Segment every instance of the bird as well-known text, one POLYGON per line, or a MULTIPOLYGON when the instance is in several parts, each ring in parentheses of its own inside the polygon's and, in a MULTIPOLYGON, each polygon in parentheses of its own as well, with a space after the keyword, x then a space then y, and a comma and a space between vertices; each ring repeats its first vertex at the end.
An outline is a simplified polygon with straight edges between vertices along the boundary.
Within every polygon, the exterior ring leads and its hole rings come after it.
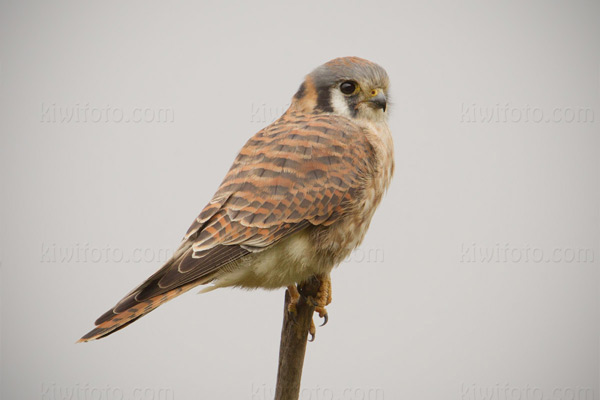
MULTIPOLYGON (((332 301, 330 273, 362 242, 375 211, 390 184, 394 171, 394 149, 392 135, 388 125, 389 78, 385 69, 371 61, 354 56, 336 58, 321 65, 307 75, 293 96, 289 107, 282 116, 250 138, 240 151, 215 194, 191 225, 173 255, 162 267, 95 321, 95 327, 78 341, 85 342, 105 337, 127 326, 166 302, 202 284, 204 292, 226 287, 275 290, 286 287, 292 300, 287 310, 293 313, 300 298, 297 285, 316 276, 320 281, 320 288, 313 302, 317 314, 327 322, 327 307, 332 301)), ((308 332, 314 337, 314 322, 308 332)))

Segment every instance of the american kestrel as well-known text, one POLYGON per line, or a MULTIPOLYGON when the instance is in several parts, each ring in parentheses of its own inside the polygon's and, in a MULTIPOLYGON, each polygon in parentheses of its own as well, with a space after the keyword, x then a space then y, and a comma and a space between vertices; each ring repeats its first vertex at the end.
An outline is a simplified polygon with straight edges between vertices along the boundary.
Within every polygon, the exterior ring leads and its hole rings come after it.
MULTIPOLYGON (((250 138, 241 150, 216 193, 192 224, 178 249, 166 264, 95 321, 96 327, 79 340, 86 341, 102 338, 126 326, 171 299, 199 285, 208 285, 202 292, 224 287, 260 288, 271 289, 287 287, 293 300, 300 299, 296 285, 314 276, 318 276, 322 284, 316 299, 312 299, 320 316, 327 318, 326 306, 331 302, 330 271, 350 254, 363 240, 375 210, 388 186, 394 170, 393 141, 388 125, 387 100, 389 81, 386 71, 375 63, 356 57, 345 57, 332 60, 317 68, 307 76, 293 97, 289 109, 277 120, 250 138)), ((294 312, 294 302, 288 308, 294 312)), ((314 324, 310 330, 314 336, 314 324)))

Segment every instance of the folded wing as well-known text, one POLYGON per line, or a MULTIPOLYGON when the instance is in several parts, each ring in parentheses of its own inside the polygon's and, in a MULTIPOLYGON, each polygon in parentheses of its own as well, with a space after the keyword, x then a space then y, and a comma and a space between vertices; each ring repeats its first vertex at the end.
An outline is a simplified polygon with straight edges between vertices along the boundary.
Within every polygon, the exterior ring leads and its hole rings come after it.
POLYGON ((353 206, 355 197, 372 171, 374 151, 360 127, 343 117, 331 115, 307 115, 288 112, 273 124, 259 132, 249 140, 239 153, 217 192, 190 227, 181 246, 171 260, 96 321, 96 328, 84 336, 81 342, 103 337, 129 324, 169 300, 197 285, 210 282, 222 267, 252 252, 262 251, 283 238, 310 225, 331 225, 353 206))

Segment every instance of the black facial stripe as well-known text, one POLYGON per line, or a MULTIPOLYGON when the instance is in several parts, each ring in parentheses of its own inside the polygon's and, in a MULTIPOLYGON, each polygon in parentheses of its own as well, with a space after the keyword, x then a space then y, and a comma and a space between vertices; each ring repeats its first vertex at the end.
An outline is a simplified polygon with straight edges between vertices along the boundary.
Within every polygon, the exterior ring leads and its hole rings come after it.
POLYGON ((300 98, 304 97, 306 90, 306 86, 304 82, 300 85, 300 86, 298 90, 294 96, 296 99, 300 99, 300 98))
POLYGON ((318 90, 317 106, 316 107, 319 111, 326 112, 333 112, 333 109, 331 105, 331 99, 330 88, 326 87, 323 87, 318 90))
POLYGON ((350 112, 353 117, 356 117, 358 110, 357 106, 358 104, 358 97, 359 96, 355 95, 354 96, 346 97, 346 101, 350 112))

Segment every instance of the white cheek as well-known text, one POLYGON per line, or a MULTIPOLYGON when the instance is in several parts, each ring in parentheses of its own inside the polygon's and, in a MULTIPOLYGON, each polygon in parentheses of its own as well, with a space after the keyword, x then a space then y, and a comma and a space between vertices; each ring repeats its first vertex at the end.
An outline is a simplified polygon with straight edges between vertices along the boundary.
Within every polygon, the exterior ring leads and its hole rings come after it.
POLYGON ((331 105, 333 109, 335 114, 342 115, 348 117, 352 116, 348 107, 347 103, 346 98, 337 88, 332 88, 330 94, 331 92, 331 105))
POLYGON ((362 119, 373 122, 383 122, 387 121, 387 113, 383 112, 383 110, 379 109, 375 109, 371 107, 366 104, 359 104, 358 108, 358 112, 357 116, 362 119))

